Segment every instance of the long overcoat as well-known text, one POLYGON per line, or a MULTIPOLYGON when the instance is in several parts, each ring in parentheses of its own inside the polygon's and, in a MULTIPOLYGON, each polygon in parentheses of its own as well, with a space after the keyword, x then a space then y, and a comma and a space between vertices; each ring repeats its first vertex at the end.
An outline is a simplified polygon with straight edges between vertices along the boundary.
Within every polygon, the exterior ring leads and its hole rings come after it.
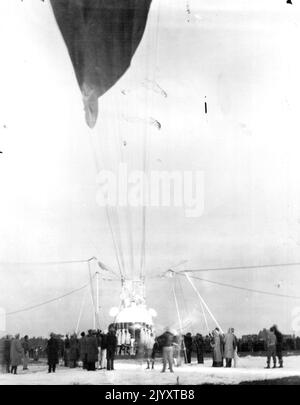
POLYGON ((10 358, 11 366, 17 366, 22 364, 23 352, 23 350, 22 345, 20 340, 15 338, 15 339, 12 340, 10 350, 10 358))

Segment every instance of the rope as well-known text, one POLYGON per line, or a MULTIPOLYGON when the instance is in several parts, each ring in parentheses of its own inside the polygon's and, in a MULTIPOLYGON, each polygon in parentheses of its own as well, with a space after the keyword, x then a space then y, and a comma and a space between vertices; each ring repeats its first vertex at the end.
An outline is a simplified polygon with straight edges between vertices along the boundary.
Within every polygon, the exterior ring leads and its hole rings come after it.
POLYGON ((79 326, 82 315, 83 310, 87 295, 87 291, 89 290, 85 290, 85 292, 84 292, 82 301, 81 305, 78 319, 76 327, 76 335, 78 332, 79 326))
MULTIPOLYGON (((145 266, 146 246, 146 201, 145 199, 146 195, 146 191, 144 186, 143 188, 143 197, 142 218, 142 237, 141 250, 140 271, 140 278, 143 279, 145 270, 145 266)), ((143 173, 146 174, 146 151, 147 147, 148 129, 146 125, 146 128, 143 141, 143 173)))
MULTIPOLYGON (((130 263, 131 271, 133 271, 135 266, 134 263, 134 254, 133 239, 133 235, 131 223, 132 222, 131 211, 128 205, 128 200, 127 203, 125 207, 126 216, 127 232, 129 241, 130 263)), ((117 118, 116 122, 118 123, 118 137, 119 139, 115 141, 119 144, 119 148, 120 160, 123 163, 125 163, 124 152, 123 144, 123 140, 121 136, 120 123, 121 122, 120 105, 118 98, 116 97, 115 103, 116 107, 117 114, 117 118)))
POLYGON ((183 311, 187 319, 188 317, 188 313, 186 300, 183 289, 181 282, 179 278, 176 278, 177 283, 178 281, 179 290, 180 288, 180 293, 182 297, 183 303, 183 311))
MULTIPOLYGON (((267 295, 280 297, 294 299, 300 299, 300 296, 289 295, 277 293, 273 293, 271 292, 253 289, 248 288, 234 285, 215 281, 209 280, 194 276, 190 276, 191 278, 214 284, 221 286, 232 288, 240 290, 262 294, 267 295)), ((187 274, 186 272, 185 275, 187 274)))
POLYGON ((36 262, 0 262, 0 266, 25 266, 46 266, 55 265, 72 264, 85 263, 89 261, 91 259, 88 259, 84 260, 80 260, 60 261, 56 261, 36 262))
POLYGON ((207 318, 205 313, 204 308, 201 301, 200 300, 200 304, 202 312, 202 313, 205 323, 205 325, 208 333, 209 335, 210 331, 208 324, 207 318))
POLYGON ((216 319, 212 313, 204 300, 195 286, 190 277, 186 272, 185 275, 187 279, 190 283, 192 287, 196 293, 200 300, 211 317, 215 323, 222 333, 224 333, 221 327, 216 319))
MULTIPOLYGON (((178 318, 180 330, 180 335, 183 336, 183 331, 181 317, 180 315, 178 303, 175 291, 174 282, 172 282, 172 290, 175 303, 178 318)), ((185 346, 184 339, 182 340, 183 344, 183 348, 185 361, 187 362, 186 348, 185 346)), ((180 348, 179 349, 180 351, 180 348)))
MULTIPOLYGON (((119 145, 119 155, 118 157, 117 148, 118 142, 117 137, 117 133, 120 140, 120 122, 119 109, 117 97, 113 94, 113 101, 114 107, 113 111, 115 112, 116 116, 112 121, 112 131, 114 135, 115 143, 114 147, 116 155, 116 162, 118 162, 122 159, 121 154, 121 145, 119 145)), ((116 229, 115 236, 117 237, 119 250, 119 254, 123 269, 123 278, 126 268, 124 256, 122 239, 120 227, 119 213, 116 207, 111 207, 111 212, 112 210, 114 214, 115 228, 116 229)), ((103 159, 102 157, 102 161, 104 161, 103 159)))
MULTIPOLYGON (((111 235, 115 252, 115 254, 117 262, 118 267, 121 277, 123 277, 122 263, 121 262, 120 257, 119 248, 116 242, 115 237, 113 230, 110 216, 109 209, 107 202, 107 198, 104 194, 103 191, 102 194, 106 201, 105 208, 106 215, 111 235)), ((97 175, 100 171, 100 167, 95 149, 95 147, 92 141, 92 138, 90 137, 93 154, 94 161, 97 173, 97 175)))
POLYGON ((255 269, 264 268, 281 267, 285 267, 300 266, 300 262, 289 262, 291 263, 271 264, 258 265, 248 266, 228 267, 207 268, 197 269, 187 269, 180 271, 177 272, 180 273, 184 273, 186 272, 191 273, 196 272, 217 271, 221 271, 240 270, 244 270, 255 269))
MULTIPOLYGON (((144 186, 143 191, 143 197, 142 220, 142 238, 141 249, 140 272, 140 278, 143 279, 145 271, 146 253, 146 216, 147 212, 146 205, 146 191, 144 186)), ((158 2, 156 25, 154 44, 155 43, 154 61, 153 65, 155 66, 153 76, 154 82, 156 82, 155 77, 156 79, 156 71, 158 67, 158 43, 159 33, 160 11, 160 0, 158 2)), ((143 171, 146 175, 148 160, 147 148, 148 142, 148 125, 146 122, 145 126, 146 125, 143 142, 143 171)), ((147 95, 147 106, 148 104, 148 92, 147 95)))
MULTIPOLYGON (((207 318, 205 313, 204 308, 201 301, 200 300, 200 305, 205 324, 206 327, 208 332, 210 332, 209 326, 208 325, 207 318)), ((187 315, 188 311, 187 313, 186 301, 184 295, 182 284, 178 278, 178 282, 181 290, 182 298, 183 296, 184 308, 187 315)))
POLYGON ((97 311, 95 301, 93 285, 93 277, 91 271, 90 262, 88 262, 88 267, 90 283, 90 290, 92 302, 93 307, 94 319, 94 329, 95 327, 95 320, 97 315, 97 311))
POLYGON ((15 314, 20 313, 34 309, 48 304, 54 302, 71 295, 86 288, 89 284, 89 283, 84 285, 83 286, 73 290, 65 294, 42 302, 38 304, 27 307, 17 310, 5 313, 6 314, 2 314, 4 316, 14 315, 15 314))

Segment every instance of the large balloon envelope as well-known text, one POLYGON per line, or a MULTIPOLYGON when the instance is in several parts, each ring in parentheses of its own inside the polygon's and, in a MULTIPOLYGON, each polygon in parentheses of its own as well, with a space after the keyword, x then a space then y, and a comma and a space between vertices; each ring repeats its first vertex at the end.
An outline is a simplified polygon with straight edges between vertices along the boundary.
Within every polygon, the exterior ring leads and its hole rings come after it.
POLYGON ((96 123, 98 112, 98 98, 111 88, 126 71, 130 65, 133 56, 143 36, 150 6, 152 0, 50 0, 56 20, 67 47, 83 97, 87 125, 92 128, 96 123))

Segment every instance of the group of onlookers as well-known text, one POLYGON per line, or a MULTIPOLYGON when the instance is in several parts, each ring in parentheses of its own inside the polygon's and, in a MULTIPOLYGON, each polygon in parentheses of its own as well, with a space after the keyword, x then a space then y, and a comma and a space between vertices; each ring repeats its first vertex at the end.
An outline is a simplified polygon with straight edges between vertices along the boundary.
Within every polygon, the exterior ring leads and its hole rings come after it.
POLYGON ((2 356, 1 363, 2 365, 8 373, 17 374, 18 366, 23 364, 23 370, 28 370, 29 354, 29 344, 27 334, 21 341, 19 336, 21 335, 17 334, 13 337, 7 335, 2 341, 2 356))
MULTIPOLYGON (((232 327, 225 334, 217 327, 204 338, 199 332, 193 337, 190 332, 184 335, 172 333, 168 328, 161 336, 155 338, 153 333, 150 334, 149 339, 138 347, 137 353, 139 358, 145 358, 147 365, 147 369, 154 369, 155 359, 162 354, 163 366, 162 372, 166 372, 167 364, 172 373, 174 365, 179 366, 182 362, 191 363, 192 353, 195 353, 199 364, 204 364, 204 353, 212 352, 212 367, 236 367, 238 356, 238 340, 232 327), (206 347, 209 341, 210 350, 206 347)), ((62 339, 62 336, 51 333, 44 348, 48 361, 48 373, 55 372, 57 365, 61 364, 67 367, 74 368, 79 366, 89 371, 100 369, 114 370, 114 357, 119 351, 118 341, 115 329, 111 326, 108 332, 89 330, 87 334, 83 331, 78 338, 75 333, 62 339)), ((9 373, 17 374, 18 365, 23 365, 23 370, 28 370, 29 355, 38 360, 39 347, 32 349, 27 334, 22 340, 18 333, 15 337, 7 336, 1 340, 0 354, 2 367, 9 373)), ((277 358, 280 369, 283 367, 282 353, 283 349, 283 336, 275 324, 268 330, 264 329, 263 334, 267 356, 267 368, 269 368, 273 359, 273 369, 277 364, 277 358)))
POLYGON ((212 367, 223 367, 225 358, 225 366, 230 368, 232 366, 232 362, 234 362, 234 368, 237 364, 237 339, 234 333, 234 328, 229 328, 227 333, 222 333, 219 328, 215 328, 212 332, 211 337, 211 346, 213 350, 213 362, 212 367))
MULTIPOLYGON (((193 337, 190 332, 182 336, 172 334, 168 328, 164 334, 159 337, 158 340, 162 348, 163 366, 162 372, 165 372, 168 364, 170 372, 173 372, 173 366, 175 365, 180 366, 182 357, 186 363, 190 365, 191 361, 192 353, 196 351, 197 360, 198 364, 204 364, 205 340, 199 332, 193 337)), ((237 339, 234 333, 234 329, 230 327, 226 335, 220 332, 219 328, 215 328, 209 336, 212 350, 213 367, 224 367, 224 358, 226 367, 232 367, 232 361, 234 361, 234 366, 236 366, 237 352, 237 339)))
POLYGON ((278 329, 277 325, 273 325, 270 329, 265 331, 265 337, 267 353, 267 364, 266 368, 270 368, 271 359, 272 357, 273 363, 273 368, 276 368, 276 358, 278 358, 279 366, 281 369, 283 366, 283 359, 282 355, 283 345, 283 335, 278 329))
POLYGON ((97 369, 101 369, 114 370, 114 361, 117 342, 116 334, 114 329, 111 327, 107 334, 101 331, 89 330, 87 334, 85 332, 81 332, 79 339, 75 333, 70 338, 67 334, 63 341, 52 333, 47 343, 46 351, 47 355, 49 368, 47 372, 55 372, 56 366, 59 362, 60 357, 61 357, 66 367, 75 368, 79 366, 89 371, 94 371, 97 369), (59 342, 63 343, 61 348, 59 342))

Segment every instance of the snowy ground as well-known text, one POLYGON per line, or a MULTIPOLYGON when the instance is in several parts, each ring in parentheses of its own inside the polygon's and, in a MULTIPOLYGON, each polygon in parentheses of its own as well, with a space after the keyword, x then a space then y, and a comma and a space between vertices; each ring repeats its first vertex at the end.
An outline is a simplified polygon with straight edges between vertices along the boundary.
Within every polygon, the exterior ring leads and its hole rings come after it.
POLYGON ((115 363, 115 371, 100 370, 93 372, 88 372, 79 368, 75 369, 71 369, 60 366, 55 374, 48 374, 46 364, 30 365, 30 371, 22 371, 20 366, 19 375, 0 374, 0 385, 72 385, 81 385, 85 384, 98 385, 108 384, 123 385, 129 384, 138 385, 146 385, 193 384, 202 384, 206 383, 221 384, 237 384, 243 381, 250 381, 289 377, 294 376, 300 376, 300 356, 290 356, 285 359, 284 369, 264 369, 266 362, 265 357, 254 357, 248 356, 239 359, 239 364, 237 369, 215 368, 211 368, 211 359, 205 359, 205 365, 199 365, 194 362, 190 365, 184 365, 180 367, 175 367, 173 374, 169 372, 162 374, 160 362, 157 362, 155 370, 146 370, 145 365, 133 360, 117 360, 115 363))

